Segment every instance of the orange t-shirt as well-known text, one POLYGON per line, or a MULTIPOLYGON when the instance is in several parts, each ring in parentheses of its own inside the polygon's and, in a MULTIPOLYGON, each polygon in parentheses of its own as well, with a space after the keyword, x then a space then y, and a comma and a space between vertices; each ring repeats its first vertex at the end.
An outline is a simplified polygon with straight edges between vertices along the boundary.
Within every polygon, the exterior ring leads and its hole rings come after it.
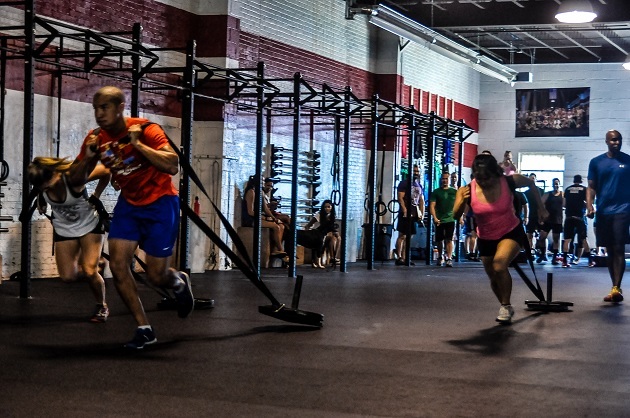
MULTIPOLYGON (((178 191, 173 184, 171 175, 160 171, 129 143, 118 142, 129 133, 125 131, 113 138, 108 132, 101 130, 97 138, 101 162, 111 171, 113 180, 117 182, 120 187, 122 196, 131 204, 138 206, 150 204, 165 195, 177 195, 178 191)), ((158 124, 150 124, 144 130, 140 140, 144 144, 157 150, 169 144, 166 135, 158 124)), ((146 118, 125 118, 127 128, 136 124, 143 124, 149 122, 146 118)), ((84 141, 77 159, 82 159, 85 155, 85 144, 93 131, 89 132, 84 141)))

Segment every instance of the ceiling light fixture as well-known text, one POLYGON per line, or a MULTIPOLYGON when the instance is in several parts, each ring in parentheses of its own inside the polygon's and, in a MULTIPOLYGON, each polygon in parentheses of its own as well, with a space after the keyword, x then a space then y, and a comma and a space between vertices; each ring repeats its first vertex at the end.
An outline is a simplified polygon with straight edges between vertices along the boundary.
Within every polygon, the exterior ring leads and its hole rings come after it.
POLYGON ((627 70, 630 70, 630 54, 628 57, 627 55, 625 62, 623 64, 623 68, 627 70))
POLYGON ((387 31, 410 40, 453 60, 469 66, 477 71, 510 84, 516 80, 519 72, 508 67, 459 44, 431 29, 379 3, 369 14, 369 22, 387 31))
POLYGON ((557 20, 563 23, 587 23, 593 21, 597 16, 588 0, 563 0, 562 4, 559 6, 558 13, 554 16, 557 20))

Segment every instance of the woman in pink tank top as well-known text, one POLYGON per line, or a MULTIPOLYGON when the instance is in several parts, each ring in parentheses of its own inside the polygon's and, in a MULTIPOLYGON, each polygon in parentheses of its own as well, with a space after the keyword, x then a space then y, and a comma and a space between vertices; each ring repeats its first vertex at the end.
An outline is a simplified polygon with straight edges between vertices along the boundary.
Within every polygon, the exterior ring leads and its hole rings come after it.
MULTIPOLYGON (((508 267, 521 250, 527 239, 523 225, 515 213, 513 194, 503 170, 492 155, 480 154, 475 157, 472 168, 474 178, 469 185, 458 189, 454 206, 454 216, 457 220, 469 205, 472 208, 477 226, 477 242, 480 256, 494 293, 501 304, 497 321, 501 323, 510 324, 514 312, 510 301, 512 286, 512 280, 508 267)), ((516 174, 511 177, 516 188, 536 186, 529 178, 516 174)), ((536 202, 528 202, 537 206, 541 223, 548 215, 539 195, 535 193, 536 202)))

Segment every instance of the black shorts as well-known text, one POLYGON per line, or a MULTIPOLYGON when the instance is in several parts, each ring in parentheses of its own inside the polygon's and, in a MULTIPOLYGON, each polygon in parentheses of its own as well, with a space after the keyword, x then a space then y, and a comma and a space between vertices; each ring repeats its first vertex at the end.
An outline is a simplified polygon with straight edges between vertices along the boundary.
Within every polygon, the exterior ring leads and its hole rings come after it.
POLYGON ((526 226, 526 232, 532 234, 541 230, 542 226, 538 221, 538 215, 532 216, 530 213, 529 220, 529 221, 526 226))
MULTIPOLYGON (((53 231, 53 241, 56 242, 61 242, 66 241, 77 240, 81 238, 82 237, 76 236, 78 237, 65 237, 60 235, 55 232, 57 231, 53 231)), ((95 228, 91 231, 88 233, 95 234, 101 234, 101 235, 105 233, 105 230, 103 222, 99 220, 99 222, 95 228)))
POLYGON ((630 213, 621 213, 619 214, 596 214, 597 226, 596 231, 596 246, 609 247, 621 246, 630 243, 630 235, 629 231, 630 225, 630 213))
POLYGON ((448 241, 452 240, 455 227, 455 222, 448 222, 446 223, 441 223, 435 227, 435 232, 434 241, 437 242, 446 240, 448 241))
MULTIPOLYGON (((406 235, 409 231, 408 226, 408 218, 404 217, 399 212, 396 230, 402 234, 406 235)), ((412 217, 410 218, 411 224, 411 235, 412 235, 416 234, 417 230, 416 226, 418 219, 417 217, 412 217)))
POLYGON ((583 218, 579 217, 569 216, 565 220, 563 232, 564 235, 564 239, 572 239, 577 234, 578 243, 580 243, 586 238, 587 234, 586 224, 583 218))
POLYGON ((510 239, 516 242, 523 248, 527 239, 523 225, 519 223, 515 228, 500 238, 496 240, 487 240, 479 238, 477 240, 477 247, 479 252, 479 256, 495 256, 497 248, 499 242, 506 239, 510 239))
POLYGON ((547 233, 551 231, 554 234, 559 234, 562 232, 563 228, 562 224, 558 223, 553 223, 545 222, 544 224, 540 226, 540 230, 543 231, 547 232, 547 233))

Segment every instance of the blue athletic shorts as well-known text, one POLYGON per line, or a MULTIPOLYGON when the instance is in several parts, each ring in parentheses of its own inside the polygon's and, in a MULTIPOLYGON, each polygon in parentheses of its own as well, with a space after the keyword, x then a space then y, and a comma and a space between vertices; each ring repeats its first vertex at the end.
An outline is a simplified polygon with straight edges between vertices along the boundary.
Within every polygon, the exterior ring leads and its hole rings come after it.
POLYGON ((162 258, 171 256, 178 232, 180 214, 179 197, 167 195, 162 197, 150 204, 142 206, 136 206, 129 204, 121 195, 116 204, 110 227, 109 238, 137 241, 141 249, 149 255, 162 258))

